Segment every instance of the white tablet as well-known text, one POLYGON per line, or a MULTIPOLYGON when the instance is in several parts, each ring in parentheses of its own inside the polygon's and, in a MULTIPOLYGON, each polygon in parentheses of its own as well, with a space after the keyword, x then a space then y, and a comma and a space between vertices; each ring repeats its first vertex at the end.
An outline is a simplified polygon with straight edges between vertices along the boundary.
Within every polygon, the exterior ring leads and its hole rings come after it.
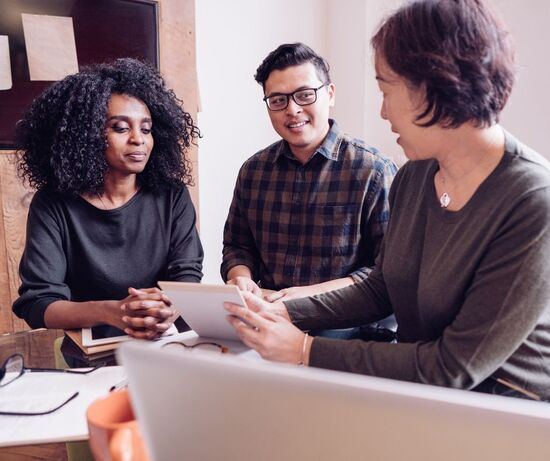
POLYGON ((240 340, 234 329, 227 321, 228 312, 223 307, 223 302, 229 302, 239 305, 246 306, 238 288, 233 285, 224 285, 178 282, 167 282, 159 281, 159 286, 170 299, 176 309, 187 323, 199 336, 219 339, 240 340))
MULTIPOLYGON (((82 345, 86 347, 91 347, 106 344, 115 343, 132 339, 125 332, 115 327, 108 325, 99 325, 88 328, 82 328, 82 345)), ((167 336, 178 333, 177 328, 172 324, 163 334, 162 336, 167 336)))
POLYGON ((100 325, 90 328, 82 328, 82 344, 87 347, 113 343, 128 340, 129 336, 121 330, 115 327, 107 325, 100 325))

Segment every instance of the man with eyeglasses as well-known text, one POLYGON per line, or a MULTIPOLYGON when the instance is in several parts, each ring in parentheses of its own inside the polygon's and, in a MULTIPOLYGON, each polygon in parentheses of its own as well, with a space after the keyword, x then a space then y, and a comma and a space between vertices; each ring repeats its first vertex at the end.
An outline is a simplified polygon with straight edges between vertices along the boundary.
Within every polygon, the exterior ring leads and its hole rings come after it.
POLYGON ((335 103, 335 85, 331 82, 326 61, 303 43, 281 45, 267 56, 257 70, 255 78, 263 87, 268 113, 273 127, 282 139, 249 158, 240 170, 224 231, 223 260, 221 270, 223 279, 245 291, 261 294, 260 287, 277 291, 267 296, 268 301, 285 300, 317 294, 346 286, 367 277, 378 253, 389 216, 388 195, 391 182, 396 172, 396 166, 376 150, 342 132, 334 120, 329 119, 329 110, 335 103))

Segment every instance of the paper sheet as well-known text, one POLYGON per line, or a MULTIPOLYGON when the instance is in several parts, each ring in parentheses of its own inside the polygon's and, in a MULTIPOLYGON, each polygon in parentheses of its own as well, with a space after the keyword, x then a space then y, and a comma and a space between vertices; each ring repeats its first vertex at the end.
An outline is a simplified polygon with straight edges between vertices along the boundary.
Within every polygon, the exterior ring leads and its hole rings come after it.
MULTIPOLYGON (((42 411, 51 409, 60 404, 78 390, 79 396, 52 414, 40 416, 0 416, 0 447, 83 440, 88 439, 88 429, 85 413, 91 402, 107 395, 111 387, 126 379, 125 370, 120 366, 108 366, 86 375, 75 375, 60 373, 26 373, 15 381, 0 389, 0 411, 42 411)), ((213 341, 218 342, 229 348, 229 355, 236 355, 244 359, 255 361, 262 360, 258 353, 239 342, 198 337, 194 331, 188 331, 150 343, 151 348, 161 348, 164 343, 172 341, 183 341, 189 345, 204 341, 213 341)), ((165 349, 179 350, 182 354, 195 352, 178 346, 169 346, 165 349)), ((227 354, 219 354, 221 360, 227 354)))
POLYGON ((67 75, 78 72, 78 64, 72 17, 26 14, 22 14, 23 28, 31 81, 54 81, 63 79, 67 75))
POLYGON ((40 416, 12 416, 0 415, 0 447, 65 441, 84 440, 88 438, 88 430, 86 418, 86 411, 91 402, 108 394, 110 387, 118 383, 126 377, 122 367, 115 366, 101 368, 89 374, 84 375, 61 373, 24 373, 21 377, 4 387, 0 388, 0 411, 45 411, 57 406, 77 391, 80 395, 52 414, 40 416))
POLYGON ((9 47, 8 36, 4 35, 0 35, 0 90, 7 90, 11 89, 12 85, 12 81, 10 59, 9 47))

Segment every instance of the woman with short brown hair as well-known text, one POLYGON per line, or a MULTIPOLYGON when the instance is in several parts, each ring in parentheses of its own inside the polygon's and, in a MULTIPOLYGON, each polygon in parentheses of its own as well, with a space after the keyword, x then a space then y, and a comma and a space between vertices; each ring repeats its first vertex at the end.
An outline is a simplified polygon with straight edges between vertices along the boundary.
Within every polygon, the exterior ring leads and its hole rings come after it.
POLYGON ((510 135, 497 122, 510 93, 514 79, 513 52, 508 32, 486 0, 418 0, 407 3, 384 21, 372 40, 375 55, 376 77, 383 95, 381 116, 388 121, 409 161, 399 170, 390 193, 391 218, 374 272, 366 280, 346 288, 311 298, 268 304, 247 294, 249 310, 244 323, 242 309, 229 304, 230 320, 244 342, 270 359, 436 385, 550 399, 550 217, 550 165, 545 159, 510 135), (398 323, 397 344, 312 338, 300 330, 349 327, 381 319, 394 312, 398 323))

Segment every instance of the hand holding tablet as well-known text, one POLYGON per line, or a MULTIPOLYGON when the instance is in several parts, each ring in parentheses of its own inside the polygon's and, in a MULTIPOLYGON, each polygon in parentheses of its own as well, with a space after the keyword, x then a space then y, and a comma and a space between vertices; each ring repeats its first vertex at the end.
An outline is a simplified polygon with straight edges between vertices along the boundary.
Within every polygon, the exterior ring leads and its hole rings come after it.
POLYGON ((173 306, 187 323, 199 336, 219 339, 240 340, 234 329, 226 320, 227 313, 222 304, 229 302, 246 307, 246 304, 238 288, 233 285, 223 285, 160 281, 159 285, 172 302, 173 306))

